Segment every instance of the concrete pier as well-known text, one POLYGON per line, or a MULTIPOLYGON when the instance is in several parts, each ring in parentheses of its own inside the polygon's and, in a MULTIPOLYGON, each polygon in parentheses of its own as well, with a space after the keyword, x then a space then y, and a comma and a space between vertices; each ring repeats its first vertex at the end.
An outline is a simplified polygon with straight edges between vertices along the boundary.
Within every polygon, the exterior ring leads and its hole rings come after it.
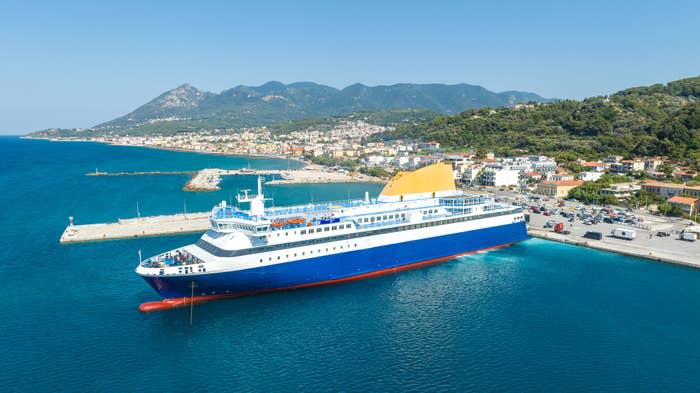
POLYGON ((200 213, 195 213, 155 216, 126 219, 121 219, 114 223, 103 223, 79 225, 69 225, 64 231, 60 239, 61 244, 144 237, 192 233, 204 233, 209 227, 209 211, 200 213))
POLYGON ((95 172, 89 172, 85 174, 86 176, 101 177, 129 176, 149 176, 172 175, 191 175, 197 173, 194 171, 147 171, 125 172, 104 172, 95 170, 95 172))
POLYGON ((211 168, 199 171, 183 188, 186 191, 216 191, 220 189, 219 185, 223 176, 254 175, 258 176, 273 175, 282 177, 268 182, 265 184, 295 184, 318 183, 336 183, 359 182, 385 182, 381 179, 361 174, 352 175, 340 172, 336 172, 319 169, 279 170, 252 170, 248 169, 240 170, 227 170, 211 168))
POLYGON ((281 177, 270 181, 266 184, 296 184, 319 183, 346 183, 355 182, 382 183, 386 180, 362 174, 350 174, 342 172, 330 171, 318 166, 308 166, 308 168, 292 170, 270 170, 238 169, 230 170, 214 168, 203 169, 198 171, 186 171, 168 172, 154 171, 124 172, 102 172, 98 171, 86 173, 86 176, 143 176, 176 175, 190 174, 194 176, 184 185, 183 190, 195 192, 206 191, 220 191, 219 185, 223 176, 238 176, 243 175, 266 176, 277 176, 281 177))
POLYGON ((571 223, 559 216, 553 216, 549 217, 531 213, 528 228, 529 236, 575 245, 656 261, 677 264, 696 268, 700 268, 700 241, 690 242, 679 240, 678 232, 684 227, 680 222, 671 224, 661 221, 652 224, 645 228, 633 227, 616 224, 601 223, 594 225, 585 225, 579 222, 571 223), (618 227, 634 230, 636 234, 635 240, 627 240, 615 238, 609 235, 613 229, 618 227), (551 219, 557 222, 563 222, 566 230, 571 232, 567 235, 557 233, 550 229, 543 228, 545 222, 551 219), (603 233, 603 237, 600 241, 582 237, 586 231, 597 231, 603 233), (655 235, 657 230, 668 230, 672 232, 672 236, 666 237, 659 237, 655 235))

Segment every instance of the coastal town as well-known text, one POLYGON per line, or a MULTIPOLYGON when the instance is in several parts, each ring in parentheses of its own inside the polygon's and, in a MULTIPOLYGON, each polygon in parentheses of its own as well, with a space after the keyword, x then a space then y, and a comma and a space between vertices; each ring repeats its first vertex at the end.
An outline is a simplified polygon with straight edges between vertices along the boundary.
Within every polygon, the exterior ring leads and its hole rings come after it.
MULTIPOLYGON (((103 143, 218 154, 284 157, 303 161, 307 164, 303 171, 289 171, 279 182, 310 182, 377 181, 401 170, 411 170, 438 162, 451 162, 456 180, 463 187, 505 189, 560 199, 571 197, 587 203, 644 207, 650 211, 697 220, 700 197, 700 175, 694 169, 682 166, 662 157, 633 157, 609 156, 592 161, 565 153, 556 157, 528 154, 500 157, 488 152, 473 152, 467 147, 461 152, 443 150, 439 143, 397 140, 385 141, 369 138, 392 128, 368 123, 362 120, 342 121, 329 129, 310 127, 281 134, 264 127, 239 130, 219 130, 183 133, 170 135, 126 136, 94 136, 88 140, 103 143)), ((202 171, 188 190, 216 190, 220 175, 227 172, 213 173, 202 171)))

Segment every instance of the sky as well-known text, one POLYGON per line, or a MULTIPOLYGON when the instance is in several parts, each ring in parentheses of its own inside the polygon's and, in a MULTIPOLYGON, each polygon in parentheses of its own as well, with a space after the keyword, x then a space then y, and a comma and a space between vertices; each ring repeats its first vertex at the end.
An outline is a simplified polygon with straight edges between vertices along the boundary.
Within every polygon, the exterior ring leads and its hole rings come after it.
POLYGON ((357 82, 369 85, 401 83, 465 83, 481 85, 492 91, 517 90, 531 91, 546 97, 577 98, 611 93, 621 89, 700 75, 700 1, 536 1, 378 1, 173 1, 0 1, 0 134, 18 134, 51 127, 88 127, 121 116, 174 87, 187 82, 205 91, 219 92, 237 85, 258 85, 274 79, 282 82, 311 81, 341 88, 357 82))

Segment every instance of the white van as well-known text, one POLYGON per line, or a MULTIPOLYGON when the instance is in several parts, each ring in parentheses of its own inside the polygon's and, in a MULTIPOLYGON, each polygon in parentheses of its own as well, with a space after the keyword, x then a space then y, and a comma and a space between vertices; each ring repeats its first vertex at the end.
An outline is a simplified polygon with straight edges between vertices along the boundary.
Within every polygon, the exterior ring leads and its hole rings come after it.
POLYGON ((611 236, 618 238, 627 240, 631 240, 635 239, 636 235, 635 231, 633 230, 628 229, 624 228, 616 228, 611 232, 611 236))
POLYGON ((681 233, 680 239, 682 240, 689 241, 693 242, 696 241, 698 236, 697 233, 693 232, 685 232, 685 231, 681 233))

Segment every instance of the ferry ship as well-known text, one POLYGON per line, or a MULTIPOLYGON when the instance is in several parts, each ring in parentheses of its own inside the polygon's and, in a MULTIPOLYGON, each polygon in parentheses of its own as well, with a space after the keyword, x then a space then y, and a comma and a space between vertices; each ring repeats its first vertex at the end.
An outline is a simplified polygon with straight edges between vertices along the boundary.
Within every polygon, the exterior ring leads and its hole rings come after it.
POLYGON ((142 311, 174 307, 205 300, 336 283, 377 276, 436 263, 474 252, 510 245, 527 238, 524 215, 520 207, 497 203, 490 196, 466 194, 456 188, 451 165, 439 163, 410 172, 399 172, 383 189, 377 198, 371 200, 366 192, 364 199, 281 207, 266 207, 260 177, 256 196, 247 190, 237 196, 238 202, 250 205, 247 211, 230 205, 223 201, 212 209, 210 218, 211 228, 195 243, 142 260, 136 270, 165 300, 141 304, 142 311))

